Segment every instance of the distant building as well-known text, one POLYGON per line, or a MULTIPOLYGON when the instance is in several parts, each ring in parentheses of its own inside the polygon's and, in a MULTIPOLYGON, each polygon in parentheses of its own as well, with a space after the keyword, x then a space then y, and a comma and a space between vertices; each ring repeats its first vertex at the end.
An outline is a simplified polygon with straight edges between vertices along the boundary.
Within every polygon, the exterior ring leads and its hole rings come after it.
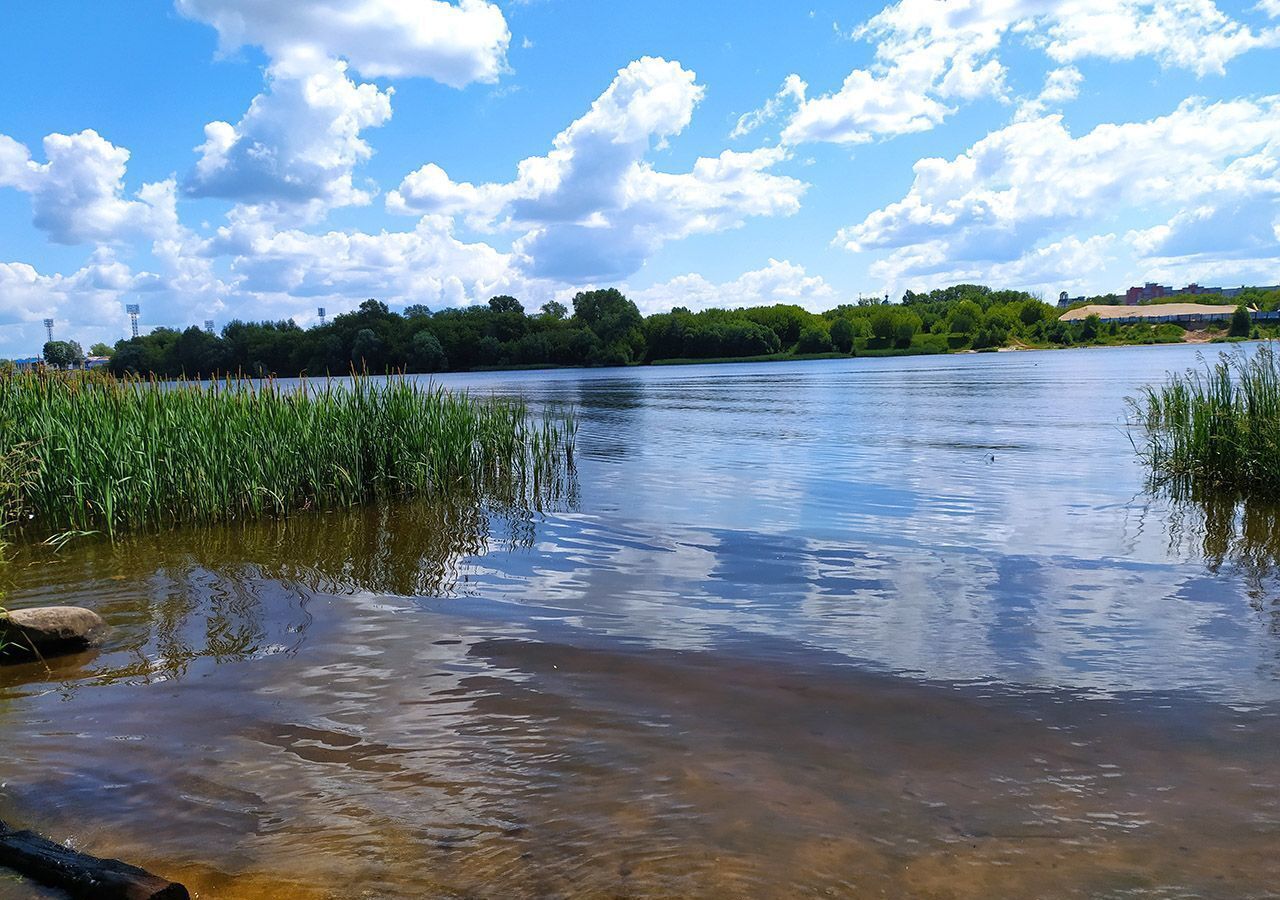
POLYGON ((1192 283, 1177 293, 1187 295, 1200 295, 1211 294, 1222 295, 1225 291, 1220 287, 1205 287, 1201 286, 1196 283, 1192 283))
POLYGON ((1222 296, 1230 298, 1236 297, 1247 291, 1271 292, 1280 291, 1280 286, 1255 286, 1253 287, 1244 287, 1228 289, 1221 291, 1222 296))
POLYGON ((87 356, 84 368, 89 369, 96 369, 108 367, 111 358, 104 356, 87 356))
POLYGON ((1280 291, 1280 286, 1263 286, 1226 289, 1220 287, 1204 286, 1194 282, 1180 289, 1176 289, 1153 283, 1148 283, 1141 287, 1131 287, 1125 294, 1125 305, 1135 305, 1173 296, 1184 296, 1217 295, 1227 298, 1233 298, 1247 291, 1280 291))
MULTIPOLYGON (((1073 309, 1061 316, 1060 321, 1082 321, 1091 316, 1097 316, 1102 322, 1115 322, 1121 324, 1133 324, 1143 322, 1154 325, 1168 323, 1191 327, 1217 322, 1228 322, 1237 310, 1233 305, 1215 305, 1191 303, 1169 303, 1142 306, 1136 309, 1126 305, 1091 305, 1073 309)), ((1280 312, 1255 312, 1250 313, 1255 321, 1280 321, 1280 312)))
POLYGON ((1069 296, 1068 292, 1064 291, 1059 294, 1058 307, 1064 309, 1068 308, 1072 305, 1085 302, 1086 297, 1077 297, 1073 298, 1069 296))
POLYGON ((1143 287, 1130 287, 1125 296, 1125 304, 1131 306, 1157 299, 1173 294, 1173 289, 1154 283, 1146 283, 1143 287))

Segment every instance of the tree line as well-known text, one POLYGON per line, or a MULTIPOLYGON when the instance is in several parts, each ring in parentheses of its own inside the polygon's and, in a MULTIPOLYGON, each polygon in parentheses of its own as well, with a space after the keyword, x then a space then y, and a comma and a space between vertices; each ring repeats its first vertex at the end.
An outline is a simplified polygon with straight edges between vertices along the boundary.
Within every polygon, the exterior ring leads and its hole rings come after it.
MULTIPOLYGON (((693 311, 682 307, 647 317, 618 289, 585 291, 574 296, 571 308, 553 300, 530 314, 514 296, 495 296, 483 305, 434 311, 412 304, 397 312, 372 299, 322 325, 304 329, 292 321, 260 322, 233 321, 216 334, 194 327, 181 331, 161 327, 141 337, 119 341, 110 354, 112 371, 174 377, 238 372, 256 376, 345 374, 352 370, 425 373, 507 367, 614 366, 677 360, 744 359, 815 356, 920 354, 995 349, 1007 346, 1048 347, 1116 343, 1180 342, 1185 332, 1178 325, 1117 325, 1092 318, 1073 322, 1059 320, 1060 311, 1028 293, 968 284, 922 293, 906 292, 900 305, 868 300, 816 313, 791 305, 693 311)), ((55 348, 50 364, 78 364, 63 348, 55 348)), ((1259 298, 1274 306, 1280 297, 1259 298)))

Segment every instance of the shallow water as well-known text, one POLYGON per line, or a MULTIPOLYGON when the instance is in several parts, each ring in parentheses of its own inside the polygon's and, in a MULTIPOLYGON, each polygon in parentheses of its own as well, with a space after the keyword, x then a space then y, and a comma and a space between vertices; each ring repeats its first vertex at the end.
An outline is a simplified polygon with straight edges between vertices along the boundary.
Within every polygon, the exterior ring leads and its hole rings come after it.
MULTIPOLYGON (((11 607, 66 601, 96 608, 115 628, 103 649, 52 665, 0 668, 0 816, 179 878, 207 897, 633 896, 1274 897, 1280 869, 1280 720, 1279 533, 1274 509, 1203 508, 1148 495, 1123 427, 1125 395, 1195 361, 1194 348, 1172 347, 837 362, 450 376, 446 384, 579 408, 578 489, 545 511, 487 510, 408 504, 219 529, 21 553, 7 574, 11 607)), ((30 887, 0 879, 0 898, 29 896, 30 887)))

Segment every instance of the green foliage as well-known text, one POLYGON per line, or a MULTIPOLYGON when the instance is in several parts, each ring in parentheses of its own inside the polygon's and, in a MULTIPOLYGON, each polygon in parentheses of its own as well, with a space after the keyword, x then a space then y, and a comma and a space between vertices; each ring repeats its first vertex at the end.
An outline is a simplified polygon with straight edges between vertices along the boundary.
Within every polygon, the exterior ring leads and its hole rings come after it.
MULTIPOLYGON (((871 301, 842 305, 818 315, 794 304, 694 312, 682 307, 643 318, 634 303, 616 289, 586 291, 574 297, 572 314, 562 302, 548 301, 537 314, 527 315, 517 298, 499 295, 483 305, 432 311, 416 303, 399 315, 377 300, 366 300, 356 310, 334 317, 328 324, 304 330, 291 321, 252 323, 230 322, 218 336, 192 328, 182 332, 161 328, 139 338, 117 343, 110 366, 115 374, 141 373, 176 378, 238 373, 255 376, 346 374, 352 370, 422 372, 498 367, 625 365, 666 360, 770 357, 787 353, 836 352, 911 353, 996 349, 1010 345, 1040 347, 1177 342, 1185 337, 1180 326, 1104 323, 1096 317, 1081 321, 1062 322, 1057 309, 1024 292, 994 290, 980 285, 959 285, 926 293, 907 292, 901 305, 871 301)), ((1255 292, 1247 302, 1263 307, 1280 305, 1280 292, 1255 292)), ((1274 327, 1262 327, 1263 337, 1276 333, 1274 327)))
POLYGON ((356 370, 378 371, 384 360, 385 344, 376 332, 370 328, 364 328, 357 332, 351 354, 351 361, 356 370))
POLYGON ((831 352, 833 348, 833 343, 827 330, 817 324, 809 324, 801 333, 796 348, 796 352, 802 354, 818 354, 831 352))
POLYGON ((1267 344, 1251 354, 1238 351, 1200 369, 1172 375, 1163 386, 1147 388, 1141 396, 1131 400, 1131 425, 1136 433, 1135 443, 1155 482, 1198 490, 1218 491, 1272 497, 1280 496, 1280 356, 1273 345, 1267 344))
POLYGON ((636 305, 615 288, 578 293, 573 300, 574 314, 598 339, 602 347, 596 351, 596 361, 609 365, 626 364, 641 359, 644 352, 643 320, 636 305))
POLYGON ((99 357, 110 357, 113 353, 112 347, 103 342, 98 342, 90 346, 89 353, 90 356, 99 357))
POLYGON ((66 369, 83 366, 85 359, 85 355, 78 342, 50 341, 44 345, 42 353, 45 364, 57 369, 66 369))
POLYGON ((499 295, 491 298, 488 302, 490 309, 496 313, 515 313, 523 316, 525 311, 519 300, 514 297, 507 295, 499 295))
POLYGON ((983 310, 978 304, 971 300, 962 300, 954 306, 948 316, 949 332, 954 334, 971 335, 976 332, 983 320, 983 310))
POLYGON ((855 338, 855 331, 849 319, 840 316, 832 322, 830 330, 830 339, 836 350, 845 353, 852 352, 855 338))
POLYGON ((447 357, 438 339, 429 331, 424 330, 415 335, 412 342, 412 357, 416 370, 423 372, 436 372, 445 370, 448 366, 447 357))
POLYGON ((1234 337, 1249 337, 1252 325, 1252 321, 1248 309, 1243 305, 1239 305, 1233 313, 1229 330, 1229 336, 1234 337))
POLYGON ((345 506, 380 497, 460 494, 509 503, 554 482, 572 459, 574 420, 556 415, 534 421, 520 402, 475 400, 398 377, 304 384, 291 390, 273 381, 161 384, 88 373, 62 374, 50 372, 0 378, 0 470, 0 516, 42 536, 73 531, 119 531, 183 523, 205 523, 345 506))

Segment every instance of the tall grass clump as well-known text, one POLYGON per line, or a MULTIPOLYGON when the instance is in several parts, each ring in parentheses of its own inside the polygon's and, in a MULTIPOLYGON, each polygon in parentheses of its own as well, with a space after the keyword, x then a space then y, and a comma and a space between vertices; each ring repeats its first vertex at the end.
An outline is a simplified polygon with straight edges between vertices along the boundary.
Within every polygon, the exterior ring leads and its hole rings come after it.
POLYGON ((513 400, 481 400, 400 377, 368 377, 286 386, 272 380, 163 383, 90 374, 34 373, 0 377, 0 509, 21 528, 50 534, 91 531, 109 532, 188 523, 208 523, 348 506, 379 498, 462 494, 505 503, 528 501, 553 489, 572 462, 575 426, 571 415, 532 416, 524 404, 513 400))
POLYGON ((1280 497, 1280 359, 1273 345, 1260 345, 1252 354, 1241 351, 1222 355, 1217 362, 1170 376, 1164 384, 1146 388, 1140 396, 1131 400, 1131 435, 1139 453, 1150 469, 1153 483, 1198 491, 1223 491, 1245 496, 1280 497))

